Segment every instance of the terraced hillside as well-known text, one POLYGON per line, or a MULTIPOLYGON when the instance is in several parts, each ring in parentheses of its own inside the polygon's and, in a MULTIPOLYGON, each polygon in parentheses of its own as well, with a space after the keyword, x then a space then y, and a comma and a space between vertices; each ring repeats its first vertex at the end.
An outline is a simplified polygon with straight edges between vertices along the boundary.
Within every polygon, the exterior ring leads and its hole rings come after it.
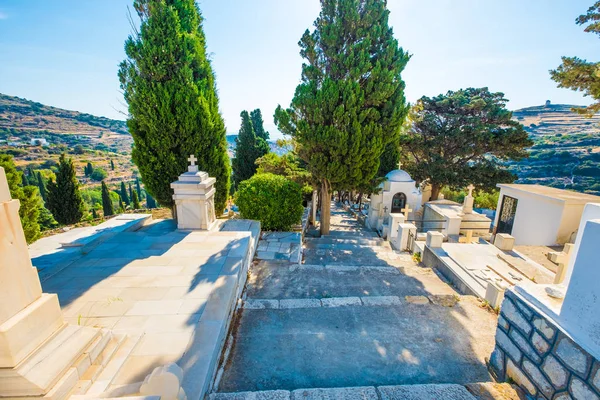
POLYGON ((573 105, 549 105, 530 107, 514 111, 513 117, 522 123, 536 144, 530 150, 530 158, 510 165, 510 169, 519 176, 518 183, 535 183, 600 195, 600 115, 589 118, 576 113, 572 111, 573 105))

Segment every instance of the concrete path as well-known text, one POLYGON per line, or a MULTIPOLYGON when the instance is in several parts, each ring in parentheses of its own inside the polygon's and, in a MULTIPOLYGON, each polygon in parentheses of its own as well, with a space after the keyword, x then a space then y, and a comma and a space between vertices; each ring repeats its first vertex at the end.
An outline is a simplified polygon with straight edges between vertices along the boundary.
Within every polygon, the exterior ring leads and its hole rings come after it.
MULTIPOLYGON (((219 393, 276 390, 287 391, 295 398, 294 390, 316 388, 377 387, 388 385, 427 384, 463 384, 491 381, 483 359, 493 351, 496 316, 483 307, 475 297, 461 296, 432 271, 415 264, 409 254, 394 251, 374 233, 361 226, 346 211, 333 206, 331 232, 328 237, 306 240, 303 265, 260 262, 253 266, 246 287, 247 298, 234 335, 233 345, 218 386, 219 393)), ((308 391, 308 398, 331 398, 314 392, 308 391)))

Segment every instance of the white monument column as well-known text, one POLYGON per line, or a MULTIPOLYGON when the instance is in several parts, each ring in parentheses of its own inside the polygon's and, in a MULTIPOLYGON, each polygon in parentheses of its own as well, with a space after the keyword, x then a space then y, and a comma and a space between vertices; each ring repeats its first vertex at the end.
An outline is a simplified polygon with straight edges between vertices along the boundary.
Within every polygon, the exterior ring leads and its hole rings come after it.
POLYGON ((177 209, 177 215, 178 229, 193 230, 209 230, 214 224, 216 220, 214 205, 214 198, 215 190, 214 185, 217 179, 209 177, 207 173, 198 170, 198 166, 195 164, 196 158, 192 154, 187 160, 191 162, 188 167, 188 171, 180 175, 178 181, 171 183, 171 188, 175 191, 173 196, 177 209))
POLYGON ((473 209, 474 199, 472 195, 472 191, 476 188, 471 184, 467 187, 468 193, 468 195, 464 198, 463 205, 462 213, 465 214, 471 214, 473 213, 473 209))

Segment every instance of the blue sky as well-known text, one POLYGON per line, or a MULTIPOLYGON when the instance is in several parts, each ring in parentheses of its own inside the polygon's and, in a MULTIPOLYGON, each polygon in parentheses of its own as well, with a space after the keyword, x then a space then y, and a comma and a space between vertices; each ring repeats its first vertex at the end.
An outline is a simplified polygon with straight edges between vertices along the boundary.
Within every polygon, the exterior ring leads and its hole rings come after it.
MULTIPOLYGON (((389 0, 390 22, 401 45, 413 55, 403 75, 408 101, 414 101, 424 95, 431 96, 460 88, 485 86, 506 93, 511 109, 541 104, 548 98, 554 103, 589 104, 589 100, 567 89, 557 89, 547 71, 558 66, 562 55, 575 55, 595 61, 600 60, 600 37, 585 33, 574 22, 575 18, 586 11, 593 0, 389 0)), ((126 110, 119 89, 117 74, 118 64, 124 58, 123 43, 130 31, 126 13, 131 0, 0 0, 0 92, 26 98, 46 104, 125 120, 126 110)), ((241 110, 261 107, 268 130, 275 134, 272 115, 277 104, 288 105, 299 81, 302 61, 297 43, 304 30, 311 27, 319 12, 319 0, 200 0, 199 4, 204 16, 208 48, 217 77, 221 109, 229 132, 238 132, 241 110)))

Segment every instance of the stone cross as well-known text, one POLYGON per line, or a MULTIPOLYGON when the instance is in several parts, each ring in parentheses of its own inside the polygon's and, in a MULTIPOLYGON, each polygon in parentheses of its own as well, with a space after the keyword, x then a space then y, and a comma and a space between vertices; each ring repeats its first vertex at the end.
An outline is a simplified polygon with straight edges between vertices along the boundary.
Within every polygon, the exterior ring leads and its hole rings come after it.
POLYGON ((413 211, 408 204, 400 211, 405 214, 405 219, 408 220, 409 214, 409 213, 413 211))
POLYGON ((191 156, 187 159, 190 163, 190 165, 188 167, 188 172, 192 172, 193 173, 198 172, 198 167, 195 163, 198 159, 193 155, 189 155, 191 156))
POLYGON ((400 169, 400 171, 402 167, 402 163, 400 160, 398 164, 398 169, 400 169))
POLYGON ((387 213, 388 207, 386 206, 385 205, 383 209, 384 213, 387 213))
POLYGON ((468 196, 471 197, 472 197, 472 192, 475 188, 474 185, 470 184, 467 188, 468 192, 469 190, 468 196))

